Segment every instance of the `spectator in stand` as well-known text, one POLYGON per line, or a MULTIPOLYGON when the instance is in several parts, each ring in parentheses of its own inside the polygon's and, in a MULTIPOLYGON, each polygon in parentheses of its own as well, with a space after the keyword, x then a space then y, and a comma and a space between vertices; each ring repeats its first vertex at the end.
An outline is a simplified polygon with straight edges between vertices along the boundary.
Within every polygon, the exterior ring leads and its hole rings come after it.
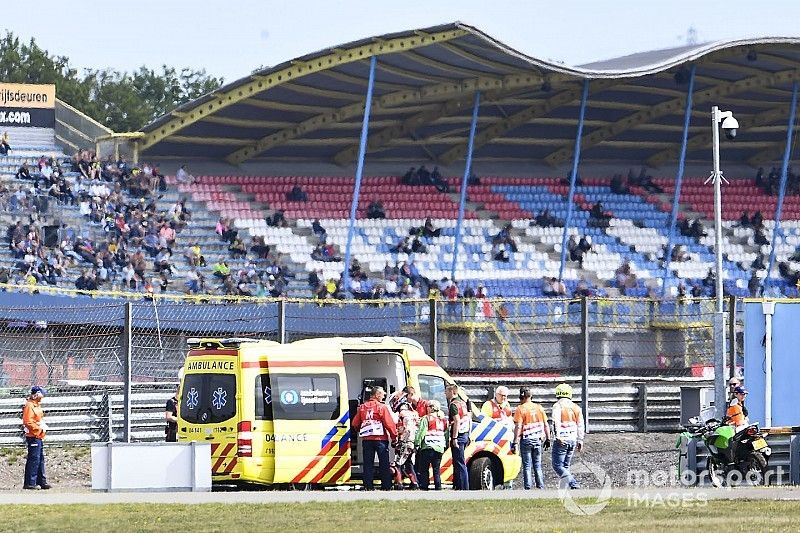
POLYGON ((212 275, 222 280, 230 276, 230 268, 225 260, 221 259, 214 266, 212 270, 212 275))
POLYGON ((699 239, 707 235, 699 218, 694 220, 690 227, 690 236, 696 239, 699 239))
POLYGON ((9 143, 9 137, 8 132, 4 132, 0 140, 0 155, 4 156, 8 156, 9 151, 11 151, 11 147, 9 143))
POLYGON ((625 260, 615 272, 617 286, 623 295, 628 295, 628 289, 636 289, 638 282, 636 276, 633 272, 630 263, 625 260))
POLYGON ((615 174, 612 178, 610 184, 610 188, 612 193, 620 195, 625 195, 630 193, 630 191, 623 183, 622 174, 615 174))
POLYGON ((515 240, 511 235, 512 226, 511 223, 507 223, 492 239, 492 243, 495 244, 507 245, 512 252, 516 253, 518 250, 517 244, 515 240))
POLYGON ((745 210, 742 214, 739 220, 739 226, 742 227, 746 228, 751 226, 751 221, 749 217, 749 211, 745 210))
POLYGON ((675 245, 672 250, 671 257, 671 262, 686 262, 691 260, 691 256, 686 252, 685 248, 681 245, 675 245))
POLYGON ((443 179, 438 169, 438 166, 436 166, 430 176, 431 185, 432 183, 437 190, 437 191, 445 193, 449 192, 449 185, 446 180, 443 179))
POLYGON ((372 219, 385 219, 386 217, 385 211, 381 202, 377 200, 373 200, 367 207, 367 218, 372 219))
POLYGON ((411 251, 414 253, 427 253, 427 248, 424 243, 420 240, 419 236, 415 236, 412 242, 411 247, 411 251))
POLYGON ((459 312, 459 302, 458 304, 459 289, 456 281, 454 280, 448 283, 442 292, 447 301, 447 317, 453 319, 463 318, 459 312))
POLYGON ((266 218, 267 225, 273 227, 278 227, 283 228, 288 227, 288 223, 284 215, 284 210, 276 210, 271 217, 266 218))
POLYGON ((765 183, 764 176, 764 169, 763 167, 759 167, 755 176, 755 185, 760 188, 763 188, 765 183))
POLYGON ((574 298, 589 297, 593 295, 593 293, 587 282, 585 280, 581 279, 577 285, 573 295, 574 298))
POLYGON ((642 167, 639 174, 638 180, 638 184, 644 188, 649 192, 654 193, 663 193, 663 189, 652 181, 652 176, 648 175, 645 167, 642 167))
POLYGON ((327 240, 327 235, 326 231, 321 224, 318 218, 313 221, 311 226, 313 234, 324 244, 327 240))
POLYGON ((419 183, 417 175, 416 168, 411 166, 408 171, 403 175, 401 179, 401 183, 407 185, 418 185, 419 183))
POLYGON ((321 277, 322 271, 320 270, 311 270, 308 277, 308 282, 309 286, 315 294, 322 282, 322 275, 321 277))
POLYGON ((201 248, 197 242, 192 242, 187 250, 184 255, 185 255, 188 264, 193 267, 206 267, 206 261, 202 253, 201 248))
POLYGON ((24 161, 19 168, 15 175, 15 179, 24 179, 29 180, 33 179, 30 173, 27 161, 24 161))
POLYGON ((578 243, 578 247, 584 255, 591 250, 592 246, 591 241, 591 237, 583 235, 578 243))
POLYGON ((178 169, 176 176, 176 181, 181 184, 191 184, 195 183, 196 179, 194 176, 189 173, 187 169, 185 164, 178 169))
POLYGON ((422 236, 428 238, 439 237, 441 233, 441 228, 436 228, 433 224, 430 217, 427 217, 424 224, 421 228, 420 227, 422 236))
POLYGON ((493 243, 491 250, 491 256, 493 260, 508 263, 510 262, 510 256, 505 246, 498 243, 493 243))
POLYGON ((285 195, 288 201, 301 202, 307 202, 308 198, 307 193, 304 192, 299 185, 294 185, 291 191, 285 195))
POLYGON ((751 226, 755 229, 759 229, 763 228, 763 216, 760 210, 757 210, 753 215, 751 219, 751 226))
POLYGON ((576 261, 582 266, 583 257, 584 253, 580 246, 576 235, 572 234, 569 238, 567 242, 567 250, 571 261, 576 261))
POLYGON ((220 236, 222 240, 230 243, 235 239, 238 233, 232 226, 231 220, 223 217, 220 217, 216 225, 215 232, 220 236))
POLYGON ((549 209, 545 208, 530 222, 529 226, 550 227, 555 227, 560 225, 560 221, 551 215, 549 209))
POLYGON ((778 270, 781 277, 784 280, 791 286, 795 286, 798 284, 798 280, 800 280, 800 274, 792 269, 787 262, 780 262, 778 265, 778 270))
POLYGON ((402 237, 394 246, 390 248, 390 252, 395 253, 400 253, 411 254, 412 252, 411 245, 410 247, 409 237, 402 237))
POLYGON ((263 236, 254 236, 251 241, 251 245, 250 250, 260 259, 267 259, 269 255, 270 250, 270 246, 266 245, 265 241, 263 236))
POLYGON ((417 177, 418 183, 424 185, 431 184, 431 175, 430 171, 426 168, 424 164, 417 170, 417 177))
POLYGON ((609 221, 613 217, 606 213, 601 202, 598 201, 590 210, 590 216, 589 223, 590 227, 605 228, 609 227, 609 221))
POLYGON ((242 259, 246 258, 247 253, 247 249, 241 238, 237 236, 229 246, 228 249, 230 253, 232 258, 237 259, 242 259))
POLYGON ((770 243, 765 234, 763 226, 754 229, 754 244, 760 246, 769 245, 770 243))
POLYGON ((754 270, 751 275, 750 279, 748 281, 748 290, 751 297, 758 297, 760 294, 761 282, 757 274, 757 271, 754 270))

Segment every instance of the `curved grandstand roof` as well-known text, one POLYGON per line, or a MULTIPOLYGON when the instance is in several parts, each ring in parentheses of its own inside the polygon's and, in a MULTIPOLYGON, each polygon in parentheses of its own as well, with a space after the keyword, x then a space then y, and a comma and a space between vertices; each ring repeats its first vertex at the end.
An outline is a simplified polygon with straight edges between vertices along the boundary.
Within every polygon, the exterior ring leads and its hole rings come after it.
POLYGON ((371 161, 434 161, 445 166, 465 157, 474 91, 482 91, 474 156, 477 161, 536 162, 558 166, 571 160, 583 80, 591 80, 582 144, 582 160, 598 162, 638 161, 653 166, 674 162, 679 152, 690 65, 697 66, 687 160, 709 161, 711 105, 733 110, 742 128, 736 142, 724 144, 724 158, 757 165, 779 159, 784 149, 792 83, 800 77, 800 38, 769 37, 720 42, 640 53, 574 68, 523 54, 469 25, 455 23, 363 39, 314 53, 257 72, 180 107, 143 128, 144 137, 138 143, 143 158, 211 158, 237 164, 247 161, 294 161, 352 163, 356 158, 371 56, 378 56, 367 158, 371 161))

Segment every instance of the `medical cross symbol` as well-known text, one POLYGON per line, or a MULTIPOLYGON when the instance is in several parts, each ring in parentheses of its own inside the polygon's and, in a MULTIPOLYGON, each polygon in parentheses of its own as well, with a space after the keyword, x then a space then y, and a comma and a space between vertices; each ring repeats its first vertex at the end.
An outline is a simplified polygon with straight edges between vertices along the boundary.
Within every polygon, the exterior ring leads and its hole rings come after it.
POLYGON ((188 393, 186 402, 188 409, 192 410, 196 408, 199 402, 199 393, 193 386, 188 393))
POLYGON ((223 408, 226 404, 227 392, 221 386, 213 392, 212 400, 212 404, 214 408, 218 410, 223 408))

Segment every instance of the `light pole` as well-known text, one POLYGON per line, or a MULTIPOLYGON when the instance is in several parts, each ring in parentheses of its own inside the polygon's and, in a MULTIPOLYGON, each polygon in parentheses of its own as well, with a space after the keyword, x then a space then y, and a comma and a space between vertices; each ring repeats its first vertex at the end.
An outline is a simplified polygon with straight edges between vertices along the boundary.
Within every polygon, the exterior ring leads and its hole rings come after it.
POLYGON ((720 158, 719 154, 720 142, 719 134, 720 126, 725 132, 727 138, 733 140, 736 136, 739 125, 731 111, 722 111, 716 106, 712 106, 712 134, 713 168, 712 173, 706 182, 712 181, 714 186, 715 250, 716 275, 715 292, 716 301, 715 326, 717 341, 715 345, 715 406, 720 417, 724 414, 725 405, 725 332, 724 319, 722 231, 721 200, 721 182, 725 179, 720 168, 720 158))

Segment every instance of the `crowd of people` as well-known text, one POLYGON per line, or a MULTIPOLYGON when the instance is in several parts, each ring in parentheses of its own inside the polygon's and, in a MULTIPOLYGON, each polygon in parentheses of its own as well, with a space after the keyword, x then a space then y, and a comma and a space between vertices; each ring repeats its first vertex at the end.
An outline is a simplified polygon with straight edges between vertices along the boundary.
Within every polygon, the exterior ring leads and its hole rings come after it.
MULTIPOLYGON (((410 489, 431 490, 431 473, 433 490, 442 490, 441 460, 446 448, 452 450, 453 490, 467 490, 471 488, 466 462, 466 448, 469 444, 473 426, 473 416, 467 398, 456 384, 448 384, 445 389, 446 407, 437 399, 424 398, 411 386, 407 386, 386 400, 386 393, 380 385, 367 389, 368 398, 359 407, 351 423, 362 441, 365 490, 375 490, 375 459, 378 459, 378 475, 381 490, 404 489, 406 479, 410 489), (395 449, 395 462, 389 462, 389 446, 395 449)), ((563 383, 555 387, 556 402, 551 406, 549 418, 543 407, 532 400, 532 391, 525 386, 520 389, 519 405, 513 410, 508 401, 509 389, 498 385, 493 396, 482 405, 480 419, 505 428, 512 452, 520 455, 522 465, 523 489, 545 489, 542 462, 543 453, 551 448, 551 462, 560 489, 579 489, 580 485, 570 471, 573 455, 583 449, 584 421, 581 408, 572 401, 573 391, 570 385, 563 383)))

